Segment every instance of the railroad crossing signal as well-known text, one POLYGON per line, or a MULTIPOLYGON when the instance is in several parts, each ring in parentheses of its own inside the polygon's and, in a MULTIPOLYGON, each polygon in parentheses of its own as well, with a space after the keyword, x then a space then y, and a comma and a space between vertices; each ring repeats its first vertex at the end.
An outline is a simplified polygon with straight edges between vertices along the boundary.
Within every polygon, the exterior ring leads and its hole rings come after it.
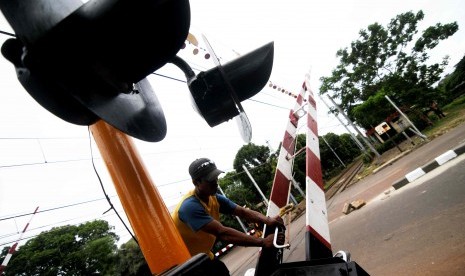
MULTIPOLYGON (((162 108, 151 86, 146 77, 174 59, 188 36, 190 25, 190 8, 188 0, 171 0, 163 1, 147 0, 141 1, 119 0, 91 0, 83 4, 80 0, 59 1, 41 0, 24 0, 20 1, 0 1, 0 9, 16 33, 16 38, 9 39, 2 46, 2 55, 15 66, 19 81, 32 97, 47 110, 64 120, 77 125, 91 125, 100 119, 129 135, 147 141, 156 142, 165 138, 167 126, 162 108)), ((231 93, 224 84, 229 81, 217 73, 218 67, 201 73, 193 79, 189 86, 198 108, 211 127, 228 120, 235 112, 231 108, 231 93)), ((257 54, 247 55, 223 67, 241 102, 254 95, 265 85, 271 72, 273 47, 266 47, 266 55, 257 54)))

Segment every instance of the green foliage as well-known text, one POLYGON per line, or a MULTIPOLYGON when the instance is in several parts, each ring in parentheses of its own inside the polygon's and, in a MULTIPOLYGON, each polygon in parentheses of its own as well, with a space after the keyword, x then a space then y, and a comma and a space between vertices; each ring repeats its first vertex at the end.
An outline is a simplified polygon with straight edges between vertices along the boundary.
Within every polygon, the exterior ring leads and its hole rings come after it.
POLYGON ((117 270, 119 275, 132 276, 152 275, 149 268, 147 263, 138 244, 131 238, 129 241, 121 245, 120 250, 119 248, 118 253, 117 260, 118 258, 117 266, 117 270))
POLYGON ((455 68, 454 72, 447 76, 440 85, 444 92, 446 99, 452 100, 465 93, 465 55, 456 66, 455 64, 455 68))
POLYGON ((327 178, 337 173, 344 168, 343 163, 347 165, 360 155, 361 151, 352 139, 350 134, 337 135, 333 133, 328 133, 319 139, 320 153, 320 157, 323 174, 324 178, 327 178), (326 139, 326 142, 323 140, 326 139))
MULTIPOLYGON (((257 202, 256 194, 254 190, 255 188, 252 183, 244 185, 241 181, 227 181, 232 180, 235 175, 238 180, 237 174, 234 172, 229 172, 225 177, 220 180, 221 184, 220 183, 221 187, 225 187, 223 189, 226 195, 233 201, 239 205, 244 206, 244 205, 249 206, 254 206, 257 202)), ((259 201, 262 199, 260 197, 259 201)))
MULTIPOLYGON (((361 151, 352 139, 350 134, 337 135, 333 133, 329 133, 319 138, 319 143, 321 167, 324 178, 327 178, 341 171, 343 167, 341 161, 347 165, 360 155, 361 151), (338 159, 331 149, 331 147, 341 160, 338 159), (329 146, 325 143, 324 138, 328 142, 329 146)), ((306 169, 305 150, 303 153, 296 156, 293 169, 294 177, 299 183, 305 183, 306 169)), ((297 136, 296 151, 305 148, 306 134, 300 134, 297 136)))
POLYGON ((376 103, 382 103, 382 96, 387 95, 393 98, 400 106, 409 106, 416 105, 420 108, 429 106, 432 99, 436 100, 441 96, 438 89, 433 89, 433 84, 439 81, 440 76, 448 62, 448 57, 444 58, 441 64, 427 64, 429 57, 427 51, 432 49, 438 45, 440 41, 448 38, 458 30, 458 26, 456 22, 443 25, 439 23, 424 30, 421 35, 418 35, 417 25, 424 17, 423 11, 417 13, 409 12, 398 15, 385 27, 377 23, 372 24, 359 32, 359 39, 352 42, 350 46, 339 50, 336 55, 340 59, 340 63, 332 72, 331 76, 321 78, 322 82, 320 89, 321 94, 327 93, 340 100, 340 106, 351 118, 364 127, 375 126, 380 123, 380 117, 387 117, 392 111, 387 108, 373 109, 376 103))
POLYGON ((6 275, 92 275, 96 274, 103 275, 115 275, 114 264, 116 257, 116 252, 117 248, 115 244, 119 237, 111 231, 112 227, 110 227, 106 221, 97 220, 76 226, 70 225, 54 228, 49 231, 43 232, 36 237, 30 240, 15 253, 9 263, 6 270, 6 275))
MULTIPOLYGON (((266 146, 260 146, 250 143, 241 148, 236 155, 233 164, 234 169, 238 174, 238 181, 247 187, 251 187, 255 188, 253 183, 245 172, 242 166, 244 165, 248 170, 257 184, 265 195, 268 197, 271 191, 272 182, 274 175, 271 159, 270 149, 266 146)), ((255 204, 263 200, 257 190, 254 202, 255 204)))
POLYGON ((386 118, 386 114, 392 113, 392 107, 389 103, 385 97, 384 91, 380 91, 374 95, 369 97, 366 101, 361 104, 354 106, 351 113, 356 120, 359 125, 366 129, 369 129, 375 126, 373 124, 377 124, 382 121, 386 118))

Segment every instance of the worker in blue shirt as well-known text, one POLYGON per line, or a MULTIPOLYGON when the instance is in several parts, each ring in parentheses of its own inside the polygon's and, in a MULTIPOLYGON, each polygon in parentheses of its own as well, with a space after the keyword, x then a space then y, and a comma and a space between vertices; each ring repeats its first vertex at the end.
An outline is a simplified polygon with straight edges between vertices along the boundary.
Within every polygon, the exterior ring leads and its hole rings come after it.
MULTIPOLYGON (((220 221, 219 213, 234 215, 245 219, 250 222, 257 222, 265 224, 269 227, 284 226, 282 218, 278 216, 273 218, 265 216, 259 212, 244 208, 236 204, 223 195, 217 193, 218 185, 217 181, 219 175, 224 172, 217 168, 214 162, 206 158, 199 158, 192 162, 188 170, 195 188, 185 195, 176 207, 172 215, 175 224, 192 256, 201 253, 207 253, 212 261, 212 267, 215 267, 215 275, 230 275, 226 267, 222 262, 215 258, 211 251, 217 238, 218 239, 227 243, 244 246, 252 246, 269 248, 273 247, 273 241, 274 235, 270 235, 264 238, 248 235, 235 229, 224 226, 220 221)), ((279 236, 277 242, 284 243, 284 236, 279 236)))

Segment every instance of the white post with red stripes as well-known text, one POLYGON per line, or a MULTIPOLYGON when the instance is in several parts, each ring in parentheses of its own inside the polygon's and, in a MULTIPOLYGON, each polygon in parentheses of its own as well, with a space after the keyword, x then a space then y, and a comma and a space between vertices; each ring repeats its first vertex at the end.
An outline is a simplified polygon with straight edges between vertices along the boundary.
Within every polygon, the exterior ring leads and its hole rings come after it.
POLYGON ((2 274, 7 265, 10 260, 12 256, 16 251, 16 248, 23 235, 26 231, 35 214, 36 214, 39 207, 36 207, 36 208, 32 215, 30 219, 24 228, 16 242, 13 245, 9 250, 5 258, 0 266, 0 274, 2 274))
MULTIPOLYGON (((300 118, 304 115, 305 90, 302 84, 302 88, 297 98, 294 108, 290 110, 289 119, 281 146, 276 170, 267 211, 267 216, 274 217, 280 214, 280 209, 288 205, 292 179, 292 170, 295 153, 295 147, 298 122, 300 118)), ((272 274, 277 268, 281 261, 282 251, 284 249, 270 248, 261 248, 260 255, 255 270, 254 276, 267 276, 272 274)), ((263 235, 265 236, 271 233, 273 229, 267 229, 265 224, 263 235)))
POLYGON ((284 136, 279 154, 277 166, 270 197, 270 200, 267 211, 267 216, 273 217, 279 215, 280 209, 288 204, 292 178, 292 170, 294 158, 296 137, 297 132, 298 122, 303 112, 305 91, 304 84, 297 98, 294 108, 290 110, 289 119, 284 136))
POLYGON ((326 201, 322 176, 319 145, 316 103, 309 81, 310 76, 307 73, 304 86, 308 93, 308 97, 306 130, 306 260, 309 260, 332 257, 329 229, 327 214, 326 201))

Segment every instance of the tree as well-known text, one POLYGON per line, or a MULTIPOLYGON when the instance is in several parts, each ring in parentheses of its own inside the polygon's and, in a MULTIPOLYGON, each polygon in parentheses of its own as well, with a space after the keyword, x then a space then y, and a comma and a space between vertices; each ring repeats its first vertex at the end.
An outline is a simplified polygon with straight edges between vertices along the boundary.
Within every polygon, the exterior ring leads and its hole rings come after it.
POLYGON ((372 102, 365 103, 372 97, 376 97, 378 93, 384 93, 395 99, 398 104, 408 106, 416 105, 420 107, 429 106, 431 100, 436 98, 439 91, 432 86, 439 81, 440 76, 448 62, 448 56, 444 57, 442 63, 428 64, 429 56, 427 52, 437 46, 441 40, 447 39, 459 29, 457 23, 442 24, 438 23, 425 29, 421 35, 417 36, 417 25, 425 17, 421 10, 415 14, 412 11, 398 15, 385 27, 377 23, 369 25, 367 29, 363 29, 359 32, 360 38, 352 42, 349 48, 340 49, 335 55, 340 58, 340 63, 332 72, 331 76, 321 78, 322 84, 320 88, 320 93, 327 93, 340 100, 340 107, 353 119, 359 123, 364 120, 364 127, 378 124, 379 120, 373 116, 377 121, 368 121, 361 112, 354 112, 355 107, 360 106, 359 109, 364 110, 371 108, 372 102))
POLYGON ((455 69, 454 72, 447 76, 444 80, 442 84, 446 98, 450 100, 454 99, 465 91, 465 56, 455 65, 455 69))
MULTIPOLYGON (((243 169, 242 164, 246 167, 266 197, 270 195, 274 174, 272 164, 270 157, 271 157, 270 150, 267 146, 260 146, 250 143, 241 147, 235 157, 233 164, 234 169, 238 174, 238 180, 244 185, 254 188, 254 185, 243 169)), ((262 201, 260 194, 256 191, 256 203, 262 201)))
POLYGON ((229 198, 236 203, 242 206, 246 205, 247 206, 252 206, 256 204, 256 196, 254 192, 254 186, 246 186, 240 181, 239 176, 236 172, 228 172, 224 177, 219 180, 219 184, 227 196, 229 198))
POLYGON ((76 226, 70 225, 53 228, 49 231, 43 232, 36 237, 26 242, 12 257, 6 269, 6 275, 115 275, 116 242, 119 237, 114 233, 110 231, 114 228, 108 225, 108 222, 101 220, 96 220, 76 226))
POLYGON ((152 275, 149 267, 146 261, 138 244, 133 240, 135 239, 130 239, 129 241, 121 245, 120 249, 118 251, 118 261, 117 266, 118 274, 128 276, 133 276, 152 275))
POLYGON ((352 112, 353 117, 356 118, 358 124, 366 129, 370 129, 376 126, 381 122, 385 120, 387 114, 391 113, 393 109, 385 97, 386 93, 382 90, 378 91, 380 92, 374 95, 369 97, 363 104, 357 105, 353 107, 352 112))

